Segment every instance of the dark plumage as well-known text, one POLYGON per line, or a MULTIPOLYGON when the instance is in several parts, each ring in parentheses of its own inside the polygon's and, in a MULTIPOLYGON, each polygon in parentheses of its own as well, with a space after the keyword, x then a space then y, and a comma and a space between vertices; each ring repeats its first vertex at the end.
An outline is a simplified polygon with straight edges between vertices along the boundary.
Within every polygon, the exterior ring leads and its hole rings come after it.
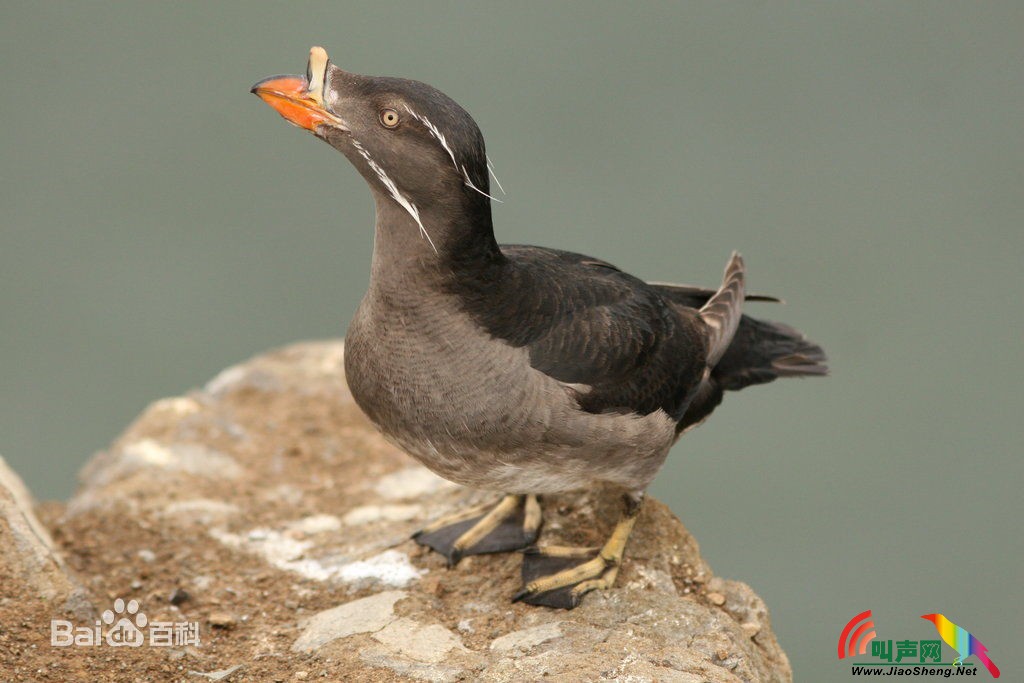
POLYGON ((658 290, 604 262, 568 252, 527 246, 502 246, 504 258, 496 262, 491 273, 468 279, 456 278, 449 284, 463 311, 496 340, 527 349, 531 367, 563 383, 588 385, 589 391, 575 393, 581 409, 591 413, 620 412, 647 415, 660 408, 677 420, 682 417, 688 393, 703 373, 702 353, 693 353, 704 345, 694 310, 678 307, 662 297, 658 290))
POLYGON ((508 550, 534 543, 542 519, 537 495, 611 482, 627 491, 626 511, 615 533, 599 554, 536 551, 525 556, 523 600, 537 604, 572 608, 586 591, 612 585, 644 490, 681 432, 705 419, 722 399, 722 393, 782 377, 825 374, 823 351, 791 328, 742 315, 744 300, 772 298, 746 296, 744 261, 734 254, 718 289, 644 282, 601 260, 569 252, 530 246, 498 246, 491 223, 489 169, 483 138, 472 117, 448 97, 421 82, 355 75, 330 64, 321 48, 312 49, 307 77, 278 77, 260 82, 253 90, 290 121, 314 133, 345 154, 370 185, 378 212, 370 287, 346 335, 346 373, 354 398, 383 433, 434 471, 459 483, 508 493, 491 513, 446 520, 425 529, 417 538, 456 561, 465 554, 508 550))

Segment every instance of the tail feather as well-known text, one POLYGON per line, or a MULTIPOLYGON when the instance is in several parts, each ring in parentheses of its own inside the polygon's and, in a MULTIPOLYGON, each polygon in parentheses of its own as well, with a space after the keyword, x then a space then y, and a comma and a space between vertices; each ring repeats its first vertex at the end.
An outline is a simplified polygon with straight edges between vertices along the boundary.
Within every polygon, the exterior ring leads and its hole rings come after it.
POLYGON ((771 366, 777 373, 779 377, 794 376, 812 376, 814 375, 823 376, 828 374, 828 368, 818 362, 825 360, 824 356, 813 358, 804 354, 794 354, 773 360, 771 366))
POLYGON ((822 348, 809 340, 800 332, 785 324, 760 320, 743 315, 732 342, 712 373, 712 377, 726 390, 738 390, 748 386, 770 382, 779 377, 822 376, 828 374, 827 359, 822 348))
MULTIPOLYGON (((693 308, 700 308, 705 305, 710 298, 716 294, 718 290, 691 285, 651 281, 647 283, 657 289, 661 294, 674 303, 693 308)), ((781 298, 769 295, 745 292, 744 297, 745 301, 780 303, 786 303, 781 298)))
POLYGON ((742 314, 744 301, 781 301, 775 297, 745 294, 745 270, 742 258, 734 252, 726 269, 721 286, 716 290, 693 286, 655 282, 651 283, 667 300, 680 307, 697 309, 708 330, 708 366, 712 371, 695 390, 686 411, 677 424, 677 435, 701 423, 721 402, 725 391, 771 382, 780 377, 824 376, 828 374, 825 354, 822 348, 788 325, 756 319, 742 314))
MULTIPOLYGON (((749 386, 771 382, 780 377, 824 376, 828 374, 825 354, 822 348, 809 340, 800 332, 785 324, 759 320, 739 313, 739 307, 728 307, 736 314, 735 329, 710 374, 696 391, 686 412, 677 425, 677 435, 701 423, 721 402, 725 391, 736 391, 749 386)), ((725 289, 725 285, 700 309, 703 318, 706 310, 725 289)), ((742 304, 742 279, 739 283, 740 304, 742 304)), ((727 338, 723 335, 719 335, 719 342, 727 338)), ((686 296, 693 297, 689 291, 686 296)))

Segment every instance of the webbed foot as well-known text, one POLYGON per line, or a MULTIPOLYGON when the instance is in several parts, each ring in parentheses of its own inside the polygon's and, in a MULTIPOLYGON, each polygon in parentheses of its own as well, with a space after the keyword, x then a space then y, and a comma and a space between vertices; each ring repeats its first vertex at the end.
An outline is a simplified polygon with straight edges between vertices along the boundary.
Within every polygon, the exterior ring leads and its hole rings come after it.
POLYGON ((520 550, 536 542, 542 520, 540 505, 536 495, 507 495, 495 506, 488 511, 486 506, 463 511, 437 521, 413 535, 413 539, 421 545, 427 546, 446 557, 449 567, 455 566, 464 556, 520 550))
POLYGON ((558 546, 526 549, 522 569, 523 589, 513 597, 513 601, 521 601, 534 605, 565 609, 572 609, 579 605, 583 596, 590 591, 607 589, 613 586, 621 564, 626 544, 640 510, 642 494, 628 494, 626 498, 626 509, 606 543, 600 548, 577 548, 558 546))

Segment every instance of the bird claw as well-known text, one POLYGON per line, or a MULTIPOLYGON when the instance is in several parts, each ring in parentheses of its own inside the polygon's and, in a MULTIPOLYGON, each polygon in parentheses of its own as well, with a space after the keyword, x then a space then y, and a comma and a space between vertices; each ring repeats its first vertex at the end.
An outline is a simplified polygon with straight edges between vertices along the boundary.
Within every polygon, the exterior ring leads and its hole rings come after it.
POLYGON ((514 551, 530 546, 536 541, 541 521, 540 508, 535 496, 510 495, 504 498, 486 514, 475 514, 479 509, 470 510, 438 521, 413 535, 413 539, 419 544, 431 548, 445 557, 449 568, 456 566, 464 556, 514 551))
POLYGON ((558 546, 547 546, 543 548, 531 548, 524 552, 522 571, 524 586, 513 598, 514 602, 522 601, 528 604, 567 609, 572 609, 579 605, 583 596, 591 591, 608 589, 613 586, 621 565, 626 543, 637 519, 642 501, 642 494, 626 494, 625 499, 625 510, 605 544, 600 548, 578 548, 558 546))
POLYGON ((532 547, 525 550, 522 568, 523 588, 512 598, 513 602, 523 602, 527 604, 562 609, 573 609, 579 605, 584 595, 592 590, 609 588, 613 585, 618 567, 604 559, 595 548, 572 549, 568 548, 546 549, 532 547))

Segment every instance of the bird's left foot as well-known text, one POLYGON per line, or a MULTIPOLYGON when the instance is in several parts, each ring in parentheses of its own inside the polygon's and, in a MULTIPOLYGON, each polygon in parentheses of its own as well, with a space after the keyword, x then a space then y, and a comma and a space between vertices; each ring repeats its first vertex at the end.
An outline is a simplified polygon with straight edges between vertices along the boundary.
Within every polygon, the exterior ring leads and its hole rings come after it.
POLYGON ((626 543, 639 514, 642 498, 634 493, 626 496, 626 510, 607 542, 601 548, 578 548, 559 546, 549 546, 525 550, 522 568, 523 588, 512 600, 534 605, 565 609, 572 609, 579 605, 583 596, 590 591, 608 589, 613 586, 621 565, 626 543))

